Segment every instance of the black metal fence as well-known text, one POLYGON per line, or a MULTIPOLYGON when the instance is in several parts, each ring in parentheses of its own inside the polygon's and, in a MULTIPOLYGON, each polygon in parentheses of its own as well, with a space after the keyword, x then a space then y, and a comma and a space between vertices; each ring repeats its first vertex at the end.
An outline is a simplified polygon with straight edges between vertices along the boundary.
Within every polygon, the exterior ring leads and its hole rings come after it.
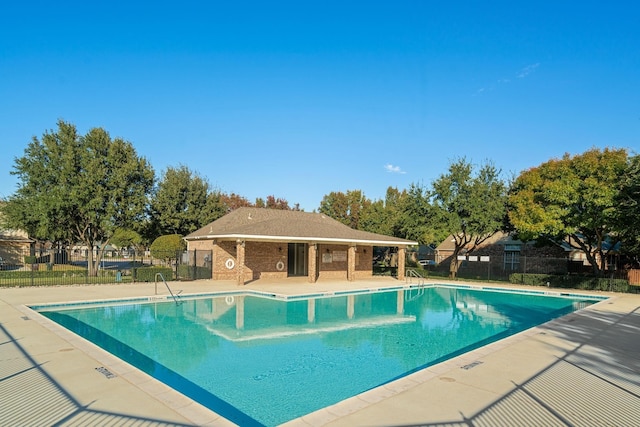
MULTIPOLYGON (((522 256, 516 259, 512 258, 476 256, 469 256, 461 259, 456 277, 463 278, 485 280, 496 280, 501 281, 508 280, 513 273, 531 274, 556 275, 581 274, 586 275, 593 274, 593 268, 579 261, 573 261, 566 258, 538 257, 530 257, 522 256)), ((422 265, 416 264, 411 266, 433 272, 438 275, 449 274, 450 258, 437 263, 422 265)), ((617 278, 626 278, 625 272, 612 270, 606 273, 610 276, 613 275, 617 278)))
MULTIPOLYGON (((528 257, 522 256, 516 259, 505 257, 489 257, 473 256, 462 259, 455 278, 470 280, 506 282, 528 285, 539 286, 628 292, 637 292, 639 288, 630 283, 628 270, 609 270, 603 275, 596 276, 591 266, 578 261, 573 261, 566 258, 536 257, 528 257)), ((408 263, 408 267, 412 268, 426 277, 449 277, 450 260, 450 258, 438 264, 428 264, 408 263)))
MULTIPOLYGON (((573 262, 566 258, 534 257, 528 257, 522 256, 516 259, 512 258, 475 256, 462 259, 457 272, 457 277, 468 279, 504 281, 508 281, 510 276, 514 273, 535 274, 544 274, 561 275, 575 273, 591 274, 591 268, 580 263, 573 262)), ((407 267, 432 273, 437 276, 448 276, 451 260, 448 258, 438 263, 432 256, 429 260, 407 261, 407 267)), ((397 267, 374 262, 373 267, 374 275, 397 275, 397 267)))
MULTIPOLYGON (((504 281, 508 281, 510 276, 515 273, 552 275, 561 275, 568 274, 571 270, 572 263, 567 258, 533 257, 521 256, 517 261, 512 259, 506 259, 502 257, 486 257, 479 256, 475 257, 468 257, 464 260, 462 260, 458 270, 457 276, 463 278, 504 281)), ((449 264, 447 262, 447 273, 449 264)))
MULTIPOLYGON (((202 250, 171 252, 153 255, 148 251, 105 251, 104 255, 97 264, 97 268, 91 269, 89 265, 89 257, 86 250, 47 251, 35 254, 28 251, 21 251, 14 248, 10 251, 0 251, 0 286, 42 286, 78 284, 150 282, 156 280, 158 272, 167 281, 178 280, 210 279, 212 275, 212 250, 202 250)), ((97 259, 97 251, 93 252, 93 260, 97 259)))

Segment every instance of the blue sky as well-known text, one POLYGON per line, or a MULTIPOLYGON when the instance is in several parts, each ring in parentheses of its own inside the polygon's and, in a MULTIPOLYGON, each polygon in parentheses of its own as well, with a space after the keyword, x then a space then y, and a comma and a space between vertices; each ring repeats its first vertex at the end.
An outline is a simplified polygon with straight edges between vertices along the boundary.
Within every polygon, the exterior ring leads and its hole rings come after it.
POLYGON ((578 154, 594 147, 616 147, 640 152, 640 3, 628 1, 539 2, 331 1, 250 2, 186 1, 37 2, 27 0, 4 5, 0 20, 0 198, 13 194, 18 180, 9 173, 31 139, 55 128, 58 118, 74 123, 82 133, 99 126, 131 142, 160 174, 166 167, 184 165, 204 176, 214 188, 253 200, 273 194, 310 211, 317 209, 324 195, 334 191, 361 190, 371 199, 383 198, 388 186, 407 188, 413 183, 429 186, 457 158, 464 157, 476 164, 492 161, 507 177, 566 153, 578 154))

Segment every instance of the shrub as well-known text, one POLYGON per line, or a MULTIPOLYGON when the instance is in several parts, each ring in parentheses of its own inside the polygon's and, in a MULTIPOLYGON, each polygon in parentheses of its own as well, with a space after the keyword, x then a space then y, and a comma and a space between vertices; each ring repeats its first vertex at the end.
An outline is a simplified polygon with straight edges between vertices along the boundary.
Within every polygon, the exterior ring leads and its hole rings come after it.
POLYGON ((0 278, 9 279, 14 279, 33 278, 31 277, 40 278, 53 278, 76 277, 87 277, 87 270, 67 271, 60 271, 52 270, 46 271, 42 271, 0 271, 0 278))
POLYGON ((139 268, 133 269, 133 273, 134 281, 143 282, 151 282, 155 281, 156 274, 160 273, 167 282, 173 280, 173 272, 171 268, 163 267, 143 267, 139 268))

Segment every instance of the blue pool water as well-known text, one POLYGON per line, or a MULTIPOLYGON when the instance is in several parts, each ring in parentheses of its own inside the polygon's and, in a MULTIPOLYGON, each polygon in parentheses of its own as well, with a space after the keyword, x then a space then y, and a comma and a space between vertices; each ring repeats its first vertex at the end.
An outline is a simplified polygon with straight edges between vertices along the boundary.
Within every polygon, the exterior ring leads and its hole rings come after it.
POLYGON ((183 300, 180 304, 170 301, 70 307, 38 308, 42 314, 240 425, 277 425, 383 384, 428 366, 566 314, 595 301, 583 299, 485 291, 445 287, 431 287, 285 301, 253 295, 226 295, 183 300))

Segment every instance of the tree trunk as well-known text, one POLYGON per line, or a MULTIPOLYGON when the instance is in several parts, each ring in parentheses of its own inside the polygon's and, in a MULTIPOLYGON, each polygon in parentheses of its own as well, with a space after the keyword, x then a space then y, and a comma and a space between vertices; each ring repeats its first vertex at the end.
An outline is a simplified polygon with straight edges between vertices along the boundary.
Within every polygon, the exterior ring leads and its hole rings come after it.
POLYGON ((600 251, 592 251, 590 247, 585 247, 583 250, 586 256, 587 260, 591 265, 593 273, 596 277, 601 277, 604 275, 603 268, 604 265, 602 252, 600 251), (600 264, 598 261, 598 255, 597 257, 598 252, 600 253, 600 264))
POLYGON ((93 245, 89 244, 87 244, 88 249, 87 258, 88 277, 93 277, 97 276, 97 270, 95 267, 94 260, 93 245))
POLYGON ((604 254, 600 253, 600 263, 598 263, 598 258, 597 256, 592 254, 592 253, 587 252, 587 259, 591 264, 593 270, 593 274, 597 277, 603 277, 604 275, 604 262, 603 258, 604 254))
POLYGON ((94 265, 93 269, 94 273, 94 276, 97 276, 100 269, 100 264, 104 257, 104 252, 107 244, 106 243, 102 245, 102 247, 98 246, 97 249, 96 254, 96 258, 94 261, 94 265))
POLYGON ((103 256, 105 244, 101 249, 98 245, 94 258, 94 250, 96 247, 95 242, 91 241, 92 242, 85 242, 85 244, 88 248, 87 262, 88 272, 88 277, 94 277, 98 276, 99 267, 103 256))
POLYGON ((454 252, 451 259, 449 269, 449 278, 454 279, 457 277, 457 273, 460 265, 460 261, 458 259, 458 255, 460 251, 460 248, 456 245, 454 249, 454 252))

